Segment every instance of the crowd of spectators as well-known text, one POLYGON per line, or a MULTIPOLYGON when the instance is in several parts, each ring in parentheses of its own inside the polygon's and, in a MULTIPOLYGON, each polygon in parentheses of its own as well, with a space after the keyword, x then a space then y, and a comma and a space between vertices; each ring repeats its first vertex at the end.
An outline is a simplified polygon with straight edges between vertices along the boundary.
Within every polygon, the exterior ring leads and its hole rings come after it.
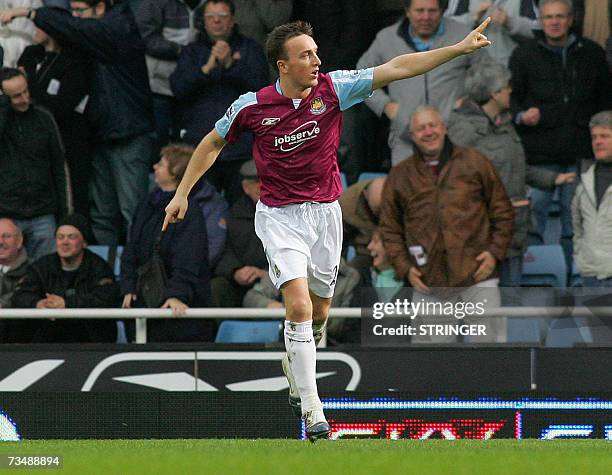
MULTIPOLYGON (((334 1, 284 0, 42 0, 0 0, 0 221, 0 308, 161 307, 180 315, 189 307, 239 307, 282 308, 282 296, 269 279, 266 255, 252 223, 260 190, 248 134, 224 151, 208 174, 193 189, 186 219, 161 233, 164 210, 181 179, 194 148, 238 96, 265 86, 276 78, 264 55, 266 36, 275 26, 295 18, 312 22, 324 71, 377 66, 399 54, 424 51, 456 43, 487 15, 493 19, 486 33, 493 45, 477 54, 458 58, 427 74, 392 84, 345 113, 339 161, 348 183, 340 202, 344 217, 344 257, 339 268, 334 306, 361 306, 358 289, 371 286, 380 300, 388 300, 403 287, 411 287, 424 299, 431 287, 464 287, 466 300, 486 291, 492 302, 499 300, 498 286, 520 286, 526 245, 543 243, 552 199, 558 195, 561 230, 559 240, 570 270, 575 262, 586 286, 611 286, 612 192, 612 2, 605 0, 440 0, 334 1), (164 273, 165 290, 159 302, 150 302, 141 288, 145 267, 157 259, 164 273), (86 248, 90 244, 122 250, 120 271, 86 248), (359 181, 361 172, 379 172, 385 176, 359 181)), ((115 321, 0 321, 1 342, 64 341, 115 341, 115 321)), ((206 320, 150 320, 150 341, 211 341, 215 326, 206 320)), ((331 341, 359 341, 359 329, 348 320, 328 326, 331 341)))

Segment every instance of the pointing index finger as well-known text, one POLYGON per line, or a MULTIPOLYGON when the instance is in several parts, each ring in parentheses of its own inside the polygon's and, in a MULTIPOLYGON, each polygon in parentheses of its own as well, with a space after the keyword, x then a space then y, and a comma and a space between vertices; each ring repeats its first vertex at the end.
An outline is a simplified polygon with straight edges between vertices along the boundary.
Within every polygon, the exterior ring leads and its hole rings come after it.
POLYGON ((491 21, 491 17, 487 17, 476 29, 476 30, 478 33, 482 33, 486 28, 491 21))

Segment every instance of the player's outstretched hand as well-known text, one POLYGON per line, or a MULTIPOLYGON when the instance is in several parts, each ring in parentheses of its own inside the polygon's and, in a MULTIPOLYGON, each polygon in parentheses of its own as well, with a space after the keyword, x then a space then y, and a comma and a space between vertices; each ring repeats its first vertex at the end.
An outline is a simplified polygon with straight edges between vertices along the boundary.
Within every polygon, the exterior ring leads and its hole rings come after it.
POLYGON ((166 230, 169 224, 176 223, 183 220, 188 208, 188 202, 187 197, 183 197, 175 194, 175 195, 165 209, 166 216, 165 217, 162 228, 162 232, 166 230))
POLYGON ((491 43, 484 34, 485 29, 491 21, 491 17, 488 17, 475 29, 464 38, 459 44, 464 54, 468 54, 473 52, 483 47, 491 45, 491 43))

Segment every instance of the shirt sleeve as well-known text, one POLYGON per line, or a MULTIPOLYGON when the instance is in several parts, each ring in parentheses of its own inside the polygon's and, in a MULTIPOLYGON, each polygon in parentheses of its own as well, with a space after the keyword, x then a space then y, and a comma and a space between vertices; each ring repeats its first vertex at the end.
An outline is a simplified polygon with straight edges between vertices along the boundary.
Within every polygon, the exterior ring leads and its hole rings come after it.
POLYGON ((239 98, 234 101, 223 116, 216 122, 215 127, 216 131, 229 143, 233 143, 237 141, 242 131, 246 129, 244 118, 244 114, 239 113, 249 106, 257 104, 257 100, 256 93, 250 92, 240 96, 239 98))
POLYGON ((358 103, 363 101, 372 95, 373 77, 373 68, 356 70, 344 70, 334 71, 329 74, 336 94, 339 100, 340 108, 343 111, 358 103))

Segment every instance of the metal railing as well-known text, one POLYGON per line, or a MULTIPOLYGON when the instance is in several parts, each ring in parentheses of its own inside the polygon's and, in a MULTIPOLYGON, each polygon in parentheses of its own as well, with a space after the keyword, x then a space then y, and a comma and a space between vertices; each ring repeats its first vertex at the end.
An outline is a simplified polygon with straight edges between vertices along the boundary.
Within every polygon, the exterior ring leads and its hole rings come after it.
MULTIPOLYGON (((233 308, 188 308, 184 316, 174 317, 171 309, 120 309, 86 308, 84 309, 0 309, 0 319, 67 319, 71 318, 86 319, 102 319, 135 320, 136 342, 140 344, 147 342, 147 334, 146 319, 181 319, 185 318, 208 319, 268 319, 272 318, 285 319, 285 309, 233 308)), ((612 317, 612 306, 598 307, 505 307, 487 308, 483 316, 492 317, 530 318, 563 316, 608 318, 612 317)), ((330 313, 330 318, 362 318, 362 308, 331 308, 330 313)), ((384 318, 407 317, 401 314, 392 315, 387 314, 384 318)), ((434 313, 427 313, 426 316, 438 316, 434 313)))

